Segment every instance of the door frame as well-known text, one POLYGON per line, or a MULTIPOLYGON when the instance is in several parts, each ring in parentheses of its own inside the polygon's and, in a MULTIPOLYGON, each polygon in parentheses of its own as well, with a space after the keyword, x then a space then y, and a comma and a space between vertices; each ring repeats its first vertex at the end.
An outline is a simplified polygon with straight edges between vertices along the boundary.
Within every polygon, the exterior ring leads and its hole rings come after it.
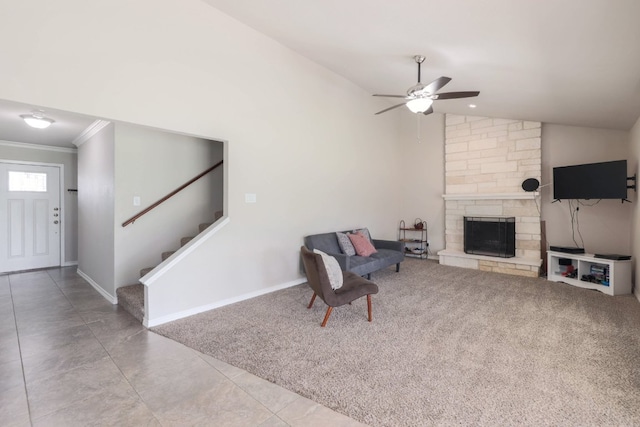
POLYGON ((64 164, 39 162, 4 159, 0 158, 0 163, 9 164, 13 164, 33 166, 55 167, 59 168, 59 178, 60 216, 60 255, 59 266, 61 267, 66 265, 65 248, 66 224, 65 217, 66 211, 64 185, 65 180, 64 169, 64 164))

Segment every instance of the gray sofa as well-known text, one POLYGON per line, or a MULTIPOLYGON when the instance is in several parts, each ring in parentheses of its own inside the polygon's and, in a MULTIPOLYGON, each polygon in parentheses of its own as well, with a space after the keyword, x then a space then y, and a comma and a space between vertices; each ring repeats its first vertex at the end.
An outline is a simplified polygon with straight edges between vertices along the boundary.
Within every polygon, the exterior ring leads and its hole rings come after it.
MULTIPOLYGON (((336 258, 343 271, 349 271, 361 276, 367 276, 369 279, 371 273, 396 264, 396 272, 399 272, 400 264, 404 259, 404 243, 397 241, 370 239, 377 252, 368 257, 364 257, 356 255, 349 256, 343 253, 339 245, 336 232, 305 236, 304 240, 305 246, 310 250, 318 249, 336 258)), ((348 234, 351 230, 342 232, 348 234)))

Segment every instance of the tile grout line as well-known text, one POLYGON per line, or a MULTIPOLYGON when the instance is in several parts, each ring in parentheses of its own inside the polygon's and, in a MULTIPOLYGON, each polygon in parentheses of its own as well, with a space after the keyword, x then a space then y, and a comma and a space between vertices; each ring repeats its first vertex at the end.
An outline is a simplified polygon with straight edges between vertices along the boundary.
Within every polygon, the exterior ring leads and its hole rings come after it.
MULTIPOLYGON (((255 375, 241 368, 233 367, 242 370, 243 372, 233 377, 233 378, 228 376, 212 365, 204 358, 201 356, 206 354, 192 348, 181 343, 178 343, 190 349, 194 353, 210 367, 233 383, 235 387, 237 387, 245 393, 249 397, 259 404, 279 420, 286 424, 287 426, 291 427, 291 425, 282 419, 278 414, 280 412, 303 396, 297 395, 296 399, 285 406, 276 412, 273 411, 262 402, 250 393, 250 391, 246 389, 236 381, 236 378, 245 374, 251 375, 255 376, 255 375)), ((291 391, 274 383, 271 383, 288 391, 291 391)), ((206 355, 212 358, 214 357, 210 355, 206 355)), ((228 363, 223 361, 222 361, 224 363, 228 363)), ((166 337, 164 338, 171 339, 166 337)))
POLYGON ((49 276, 55 284, 62 294, 82 320, 84 325, 86 326, 91 334, 96 340, 107 354, 109 359, 118 370, 123 378, 135 393, 143 404, 147 407, 153 416, 156 421, 162 426, 162 424, 155 414, 148 405, 146 401, 142 397, 137 390, 122 371, 120 367, 112 357, 111 353, 107 349, 102 342, 95 334, 93 330, 89 325, 89 323, 95 323, 93 322, 88 322, 82 314, 78 313, 76 306, 74 305, 65 293, 60 287, 55 279, 47 272, 49 276))
POLYGON ((24 365, 22 351, 20 340, 20 335, 18 330, 15 304, 14 302, 11 275, 8 273, 7 278, 8 282, 14 321, 16 336, 18 344, 18 349, 20 356, 20 360, 22 375, 23 383, 29 418, 30 425, 33 426, 30 401, 29 394, 26 383, 26 378, 24 369, 24 365))
MULTIPOLYGON (((116 361, 112 357, 111 353, 109 351, 104 345, 100 339, 96 336, 93 330, 89 326, 83 318, 83 321, 89 329, 91 333, 105 351, 111 361, 118 370, 126 382, 136 394, 140 400, 150 412, 153 416, 156 421, 162 426, 163 425, 156 415, 156 413, 150 408, 148 404, 140 394, 136 388, 130 381, 116 361)), ((141 331, 133 335, 143 332, 141 331)))
MULTIPOLYGON (((65 298, 70 305, 73 309, 76 314, 81 318, 84 324, 89 330, 93 335, 93 333, 86 323, 83 317, 78 313, 76 308, 68 298, 66 295, 58 285, 57 281, 49 273, 49 269, 44 269, 48 276, 50 280, 54 283, 56 287, 65 298)), ((57 409, 45 414, 43 414, 36 419, 40 419, 65 409, 74 404, 80 402, 87 400, 90 397, 86 397, 73 402, 68 405, 57 409)), ((68 372, 73 371, 82 367, 83 366, 78 366, 67 371, 68 372)), ((26 377, 25 379, 25 388, 26 386, 26 377)), ((31 421, 31 425, 33 426, 33 421, 31 421)), ((31 412, 30 414, 30 420, 31 418, 31 412)), ((98 342, 102 345, 99 341, 98 342)))

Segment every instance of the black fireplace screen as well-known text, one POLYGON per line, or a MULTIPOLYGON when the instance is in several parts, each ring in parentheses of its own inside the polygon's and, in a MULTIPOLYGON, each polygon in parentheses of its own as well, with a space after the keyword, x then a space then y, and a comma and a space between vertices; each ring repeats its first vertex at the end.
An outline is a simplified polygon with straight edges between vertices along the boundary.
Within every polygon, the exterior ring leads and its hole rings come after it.
POLYGON ((515 217, 464 217, 464 252, 470 254, 493 256, 507 258, 515 256, 515 217))

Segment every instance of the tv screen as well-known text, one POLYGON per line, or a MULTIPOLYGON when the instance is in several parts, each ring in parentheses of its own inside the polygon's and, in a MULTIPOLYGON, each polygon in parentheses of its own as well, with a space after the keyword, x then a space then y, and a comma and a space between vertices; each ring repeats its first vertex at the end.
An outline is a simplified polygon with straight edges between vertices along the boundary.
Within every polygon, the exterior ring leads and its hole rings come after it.
POLYGON ((627 160, 614 161, 559 167, 553 168, 553 185, 554 199, 627 199, 627 160))

